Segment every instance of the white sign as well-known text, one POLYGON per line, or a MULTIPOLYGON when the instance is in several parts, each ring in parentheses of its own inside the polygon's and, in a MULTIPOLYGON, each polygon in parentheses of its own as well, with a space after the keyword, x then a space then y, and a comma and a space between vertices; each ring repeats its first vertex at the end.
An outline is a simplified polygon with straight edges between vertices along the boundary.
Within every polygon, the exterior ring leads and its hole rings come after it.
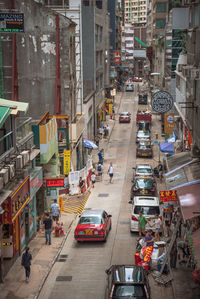
POLYGON ((163 113, 167 112, 172 109, 173 105, 173 97, 168 92, 164 91, 160 91, 155 93, 154 93, 151 100, 151 105, 153 110, 159 113, 163 113))

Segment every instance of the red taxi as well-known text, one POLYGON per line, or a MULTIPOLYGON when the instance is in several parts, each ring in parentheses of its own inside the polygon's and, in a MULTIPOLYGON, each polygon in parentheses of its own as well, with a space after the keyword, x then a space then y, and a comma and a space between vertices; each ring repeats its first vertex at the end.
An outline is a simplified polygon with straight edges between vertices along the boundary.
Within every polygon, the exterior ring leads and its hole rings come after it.
POLYGON ((121 122, 126 123, 130 123, 131 119, 131 114, 128 112, 121 112, 119 115, 119 123, 123 123, 121 122))
POLYGON ((80 241, 106 241, 109 232, 111 228, 111 218, 112 216, 107 214, 107 212, 103 210, 96 210, 90 209, 92 210, 85 210, 80 216, 80 218, 75 230, 74 235, 75 240, 79 242, 80 241))

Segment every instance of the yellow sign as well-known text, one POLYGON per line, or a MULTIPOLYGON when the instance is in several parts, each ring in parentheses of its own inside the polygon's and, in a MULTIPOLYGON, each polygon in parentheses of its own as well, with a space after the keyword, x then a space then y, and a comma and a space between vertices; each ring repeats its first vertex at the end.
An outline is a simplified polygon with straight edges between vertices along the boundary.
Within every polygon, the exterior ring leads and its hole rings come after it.
POLYGON ((106 104, 107 104, 111 103, 111 99, 109 98, 106 99, 106 104))
POLYGON ((109 104, 109 114, 112 114, 113 106, 113 104, 109 104))
POLYGON ((68 175, 70 171, 70 159, 71 157, 70 150, 64 150, 63 157, 63 173, 64 175, 68 175))
POLYGON ((165 113, 164 118, 164 130, 165 134, 172 134, 175 126, 174 114, 170 113, 169 115, 169 113, 165 113))
POLYGON ((59 201, 60 211, 63 212, 63 197, 59 197, 59 201))

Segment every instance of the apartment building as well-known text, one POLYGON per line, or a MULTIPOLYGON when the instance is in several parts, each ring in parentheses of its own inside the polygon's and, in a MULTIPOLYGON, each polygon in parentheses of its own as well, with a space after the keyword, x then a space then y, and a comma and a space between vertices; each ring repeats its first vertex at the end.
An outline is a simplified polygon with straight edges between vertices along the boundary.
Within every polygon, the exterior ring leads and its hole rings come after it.
POLYGON ((124 5, 124 15, 125 22, 136 23, 140 24, 145 23, 146 23, 147 19, 147 0, 140 0, 142 1, 134 0, 125 0, 124 5))

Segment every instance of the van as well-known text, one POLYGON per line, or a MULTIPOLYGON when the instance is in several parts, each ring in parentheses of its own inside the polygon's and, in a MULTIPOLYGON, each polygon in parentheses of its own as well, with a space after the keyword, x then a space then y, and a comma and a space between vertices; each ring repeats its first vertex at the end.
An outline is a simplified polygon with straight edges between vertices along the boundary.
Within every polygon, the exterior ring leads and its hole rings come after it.
POLYGON ((157 214, 160 216, 161 216, 161 212, 159 203, 159 199, 158 197, 146 196, 137 196, 133 198, 133 203, 132 207, 130 231, 133 232, 137 232, 139 231, 138 226, 138 222, 139 212, 141 211, 144 213, 143 214, 147 220, 148 221, 145 228, 146 230, 151 229, 154 231, 155 231, 155 227, 153 226, 154 227, 149 226, 152 225, 155 218, 156 213, 157 214))

